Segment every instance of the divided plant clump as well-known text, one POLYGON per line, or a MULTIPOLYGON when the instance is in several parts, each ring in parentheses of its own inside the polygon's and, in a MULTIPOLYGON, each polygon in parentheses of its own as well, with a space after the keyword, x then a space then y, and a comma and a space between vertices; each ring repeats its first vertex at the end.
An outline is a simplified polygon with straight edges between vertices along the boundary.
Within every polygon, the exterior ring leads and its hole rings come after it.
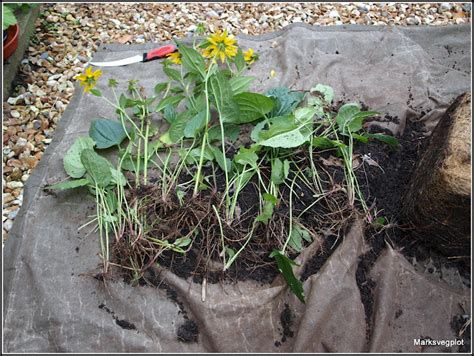
POLYGON ((177 51, 163 61, 163 70, 169 80, 155 86, 153 96, 147 97, 137 81, 129 80, 127 93, 116 93, 118 82, 112 79, 108 83, 113 99, 107 98, 95 87, 102 71, 89 68, 78 78, 85 91, 99 97, 115 109, 116 119, 97 119, 92 122, 88 137, 79 137, 64 156, 64 168, 70 179, 48 187, 53 190, 86 187, 95 198, 96 216, 83 227, 90 225, 98 232, 104 277, 109 274, 111 267, 120 267, 136 283, 145 279, 148 269, 159 264, 173 269, 187 258, 192 259, 195 273, 204 282, 229 275, 229 271, 254 270, 275 266, 282 274, 295 295, 304 303, 303 283, 293 274, 294 257, 314 240, 330 231, 337 231, 354 213, 363 213, 369 222, 384 221, 366 204, 356 177, 353 160, 354 142, 376 139, 391 145, 399 144, 394 137, 366 132, 363 127, 364 120, 379 114, 373 111, 363 111, 358 103, 348 103, 336 109, 333 105, 334 93, 331 87, 319 83, 305 93, 278 86, 264 93, 248 91, 255 78, 244 74, 259 56, 250 49, 245 52, 237 46, 236 40, 225 31, 212 34, 206 39, 190 46, 176 40, 177 51), (320 162, 334 156, 342 162, 343 174, 339 182, 336 178, 338 171, 320 162), (116 147, 117 159, 112 162, 98 153, 116 147), (167 129, 160 129, 158 123, 165 121, 167 129))

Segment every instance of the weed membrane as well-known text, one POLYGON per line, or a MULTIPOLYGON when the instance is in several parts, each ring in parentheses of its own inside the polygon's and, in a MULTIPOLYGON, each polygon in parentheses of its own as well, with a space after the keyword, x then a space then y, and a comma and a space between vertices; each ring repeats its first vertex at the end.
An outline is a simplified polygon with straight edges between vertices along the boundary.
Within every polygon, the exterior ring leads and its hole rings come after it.
MULTIPOLYGON (((450 103, 459 95, 470 90, 470 56, 465 49, 470 47, 470 26, 402 28, 346 27, 319 28, 295 24, 282 31, 257 37, 241 37, 238 42, 255 50, 261 57, 248 74, 259 78, 253 85, 258 93, 282 85, 294 90, 307 90, 318 82, 332 86, 336 94, 336 106, 353 101, 383 114, 365 125, 369 133, 393 133, 401 144, 397 149, 375 140, 354 145, 353 166, 359 187, 374 218, 383 217, 381 224, 368 224, 361 207, 348 201, 343 167, 332 149, 312 157, 312 163, 318 170, 325 196, 315 204, 315 191, 309 187, 311 159, 306 152, 297 152, 298 175, 288 176, 294 187, 282 184, 279 201, 269 222, 255 226, 251 239, 231 266, 223 272, 222 242, 235 252, 243 246, 259 211, 255 181, 250 181, 241 192, 234 220, 222 225, 218 219, 226 213, 215 206, 222 198, 225 177, 222 171, 205 165, 204 176, 213 176, 216 189, 204 190, 192 198, 183 200, 182 193, 172 188, 165 195, 152 183, 127 192, 127 201, 141 201, 149 229, 141 232, 126 230, 123 241, 111 241, 111 260, 115 265, 109 275, 101 275, 97 234, 86 227, 78 230, 94 213, 95 206, 84 189, 56 193, 42 189, 63 174, 62 158, 75 139, 88 131, 91 119, 114 114, 96 98, 78 92, 61 121, 55 137, 25 187, 24 203, 4 249, 4 351, 9 352, 370 352, 470 351, 470 267, 443 256, 425 240, 415 238, 401 217, 404 208, 401 199, 429 135, 450 103), (302 239, 302 250, 288 246, 288 256, 296 261, 293 274, 304 284, 304 305, 290 290, 269 252, 280 248, 288 236, 289 213, 314 237, 310 240, 302 239), (165 235, 170 242, 192 235, 193 243, 186 254, 152 248, 139 235, 144 234, 160 240, 165 235), (416 340, 458 340, 456 346, 423 346, 416 340)), ((149 95, 163 74, 161 65, 155 61, 104 70, 105 80, 115 78, 123 87, 130 76, 139 80, 149 95)), ((95 55, 97 61, 108 61, 151 50, 153 44, 137 46, 108 45, 95 55)), ((264 179, 268 179, 272 167, 260 167, 264 179)), ((190 178, 184 173, 179 179, 184 182, 190 178)))

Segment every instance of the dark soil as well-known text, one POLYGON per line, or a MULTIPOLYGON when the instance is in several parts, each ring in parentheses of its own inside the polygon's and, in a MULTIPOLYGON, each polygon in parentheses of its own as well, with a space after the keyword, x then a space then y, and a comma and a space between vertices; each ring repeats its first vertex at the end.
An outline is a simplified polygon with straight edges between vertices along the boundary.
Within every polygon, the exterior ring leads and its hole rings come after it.
POLYGON ((119 319, 113 311, 104 304, 103 303, 98 306, 98 308, 103 310, 112 315, 112 317, 115 321, 115 323, 123 329, 128 330, 137 330, 136 326, 132 323, 128 321, 123 319, 119 319))
POLYGON ((186 320, 178 329, 177 333, 177 337, 179 341, 186 342, 197 342, 198 340, 198 329, 197 325, 194 321, 190 320, 186 320))
POLYGON ((293 321, 293 316, 288 304, 285 304, 282 312, 280 316, 280 320, 282 327, 282 337, 280 343, 281 346, 281 343, 286 341, 288 337, 293 337, 294 333, 292 329, 293 321))

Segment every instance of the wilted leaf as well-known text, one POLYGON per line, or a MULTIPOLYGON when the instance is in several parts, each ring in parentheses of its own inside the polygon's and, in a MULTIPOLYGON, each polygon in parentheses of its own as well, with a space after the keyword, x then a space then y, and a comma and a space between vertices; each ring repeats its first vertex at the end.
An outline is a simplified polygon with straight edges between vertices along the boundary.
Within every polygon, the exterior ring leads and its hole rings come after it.
POLYGON ((85 174, 86 170, 83 165, 81 161, 81 154, 84 149, 93 149, 95 142, 89 137, 79 137, 68 150, 63 160, 64 169, 69 176, 73 178, 81 178, 85 174))

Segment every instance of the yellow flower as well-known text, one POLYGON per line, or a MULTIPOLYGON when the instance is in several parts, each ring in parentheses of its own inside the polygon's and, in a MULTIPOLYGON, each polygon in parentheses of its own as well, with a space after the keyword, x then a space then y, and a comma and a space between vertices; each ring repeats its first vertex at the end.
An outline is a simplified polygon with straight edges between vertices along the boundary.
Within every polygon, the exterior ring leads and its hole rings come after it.
POLYGON ((251 64, 253 63, 255 59, 254 52, 252 48, 249 48, 247 51, 243 52, 245 61, 251 64))
POLYGON ((270 78, 274 78, 276 75, 276 71, 272 69, 270 72, 270 78))
POLYGON ((174 63, 178 65, 182 63, 181 56, 181 54, 177 51, 172 53, 171 53, 166 56, 174 63))
POLYGON ((80 81, 80 85, 85 87, 84 88, 84 92, 89 92, 92 88, 96 86, 98 78, 102 75, 102 71, 101 70, 97 70, 94 72, 92 71, 92 67, 88 67, 84 73, 77 76, 76 75, 76 79, 80 81))
POLYGON ((219 31, 207 38, 207 42, 209 43, 208 47, 204 49, 203 53, 205 57, 212 58, 219 57, 224 64, 225 59, 228 58, 235 57, 237 53, 237 47, 235 44, 237 40, 231 35, 228 34, 226 29, 223 33, 219 31))

